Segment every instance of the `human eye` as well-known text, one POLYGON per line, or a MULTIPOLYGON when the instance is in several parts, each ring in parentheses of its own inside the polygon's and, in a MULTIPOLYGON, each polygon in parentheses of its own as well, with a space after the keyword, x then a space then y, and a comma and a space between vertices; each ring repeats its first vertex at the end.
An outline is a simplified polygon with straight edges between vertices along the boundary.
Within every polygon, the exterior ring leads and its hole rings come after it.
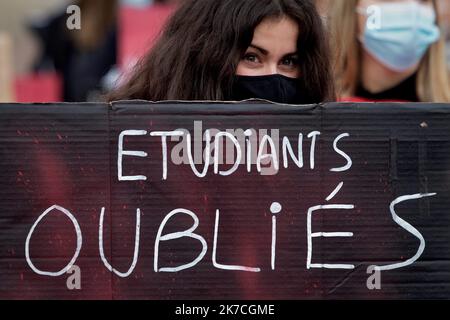
POLYGON ((294 56, 289 56, 282 59, 281 64, 282 65, 289 68, 296 68, 298 65, 299 64, 298 57, 294 56))
POLYGON ((261 61, 258 55, 254 53, 246 53, 243 58, 243 60, 252 64, 256 64, 261 63, 261 61))

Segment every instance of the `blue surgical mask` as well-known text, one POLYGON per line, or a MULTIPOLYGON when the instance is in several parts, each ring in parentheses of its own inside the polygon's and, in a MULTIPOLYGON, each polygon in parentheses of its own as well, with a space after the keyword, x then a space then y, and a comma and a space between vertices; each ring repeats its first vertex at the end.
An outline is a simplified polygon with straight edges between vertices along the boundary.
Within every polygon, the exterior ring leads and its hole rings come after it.
POLYGON ((358 9, 358 13, 365 13, 368 17, 364 34, 361 40, 366 51, 388 68, 394 71, 403 72, 419 64, 421 60, 431 45, 439 39, 440 35, 440 31, 436 23, 436 15, 433 9, 429 6, 415 2, 394 2, 392 3, 382 3, 370 6, 366 10, 358 9))

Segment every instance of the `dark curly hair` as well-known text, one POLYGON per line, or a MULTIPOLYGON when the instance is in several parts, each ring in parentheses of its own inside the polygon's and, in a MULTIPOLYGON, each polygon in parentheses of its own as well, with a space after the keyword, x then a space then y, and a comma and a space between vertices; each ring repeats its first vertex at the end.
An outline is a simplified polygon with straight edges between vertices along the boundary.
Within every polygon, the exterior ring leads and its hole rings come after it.
POLYGON ((312 0, 185 0, 169 20, 156 44, 138 64, 126 83, 108 96, 108 100, 140 99, 153 101, 168 100, 224 100, 231 90, 238 63, 251 43, 255 29, 264 19, 287 16, 295 20, 299 25, 300 35, 298 41, 298 49, 301 77, 297 80, 305 98, 304 103, 315 103, 334 100, 335 96, 333 82, 328 42, 322 21, 312 0))

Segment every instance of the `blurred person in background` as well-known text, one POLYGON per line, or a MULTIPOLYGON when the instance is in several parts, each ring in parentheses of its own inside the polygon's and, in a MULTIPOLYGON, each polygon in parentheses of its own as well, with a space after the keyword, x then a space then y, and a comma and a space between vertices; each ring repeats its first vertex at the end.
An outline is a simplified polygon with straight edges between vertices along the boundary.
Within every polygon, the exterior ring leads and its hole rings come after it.
POLYGON ((281 103, 301 104, 306 103, 316 103, 335 99, 328 44, 322 21, 312 0, 185 0, 170 19, 155 45, 141 61, 124 85, 109 95, 108 100, 138 99, 155 101, 166 100, 242 100, 252 98, 259 98, 281 103))
POLYGON ((79 0, 74 3, 81 8, 81 29, 69 30, 66 24, 68 16, 65 10, 56 15, 34 24, 32 28, 41 40, 43 48, 42 55, 35 67, 36 71, 54 69, 62 75, 63 81, 63 93, 64 101, 77 102, 96 100, 100 96, 101 86, 101 80, 112 66, 116 64, 117 56, 117 0, 79 0))
POLYGON ((445 38, 439 27, 439 20, 437 16, 437 4, 435 0, 397 0, 393 1, 373 0, 334 0, 331 7, 329 26, 333 43, 335 56, 335 78, 341 101, 375 101, 450 102, 450 82, 445 57, 445 38))

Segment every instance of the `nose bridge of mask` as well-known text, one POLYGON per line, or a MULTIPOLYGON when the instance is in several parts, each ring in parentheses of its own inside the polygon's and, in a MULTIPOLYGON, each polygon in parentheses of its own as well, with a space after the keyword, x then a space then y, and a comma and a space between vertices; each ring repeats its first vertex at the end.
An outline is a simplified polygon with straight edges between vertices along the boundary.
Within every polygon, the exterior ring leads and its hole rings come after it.
POLYGON ((280 74, 271 74, 273 75, 255 76, 237 76, 232 99, 241 100, 253 98, 259 98, 281 103, 298 103, 298 91, 296 79, 287 77, 280 74))
POLYGON ((258 80, 258 76, 254 78, 258 82, 259 79, 259 88, 261 93, 267 94, 267 99, 277 101, 275 102, 281 101, 285 101, 288 99, 290 87, 290 81, 286 78, 279 74, 271 74, 273 75, 261 76, 258 80))
POLYGON ((381 37, 388 41, 393 41, 397 42, 401 36, 403 45, 408 45, 412 51, 419 45, 420 47, 422 42, 428 45, 436 41, 440 35, 440 31, 436 23, 436 15, 432 7, 413 1, 411 2, 400 2, 382 3, 372 6, 375 7, 368 11, 373 12, 373 16, 369 17, 366 27, 366 32, 370 32, 374 37, 381 37))
POLYGON ((428 6, 415 1, 411 2, 403 2, 381 3, 370 6, 365 10, 361 8, 356 9, 359 13, 366 10, 365 14, 369 17, 366 26, 367 27, 375 29, 396 28, 420 28, 421 26, 435 23, 436 17, 434 10, 428 6))

